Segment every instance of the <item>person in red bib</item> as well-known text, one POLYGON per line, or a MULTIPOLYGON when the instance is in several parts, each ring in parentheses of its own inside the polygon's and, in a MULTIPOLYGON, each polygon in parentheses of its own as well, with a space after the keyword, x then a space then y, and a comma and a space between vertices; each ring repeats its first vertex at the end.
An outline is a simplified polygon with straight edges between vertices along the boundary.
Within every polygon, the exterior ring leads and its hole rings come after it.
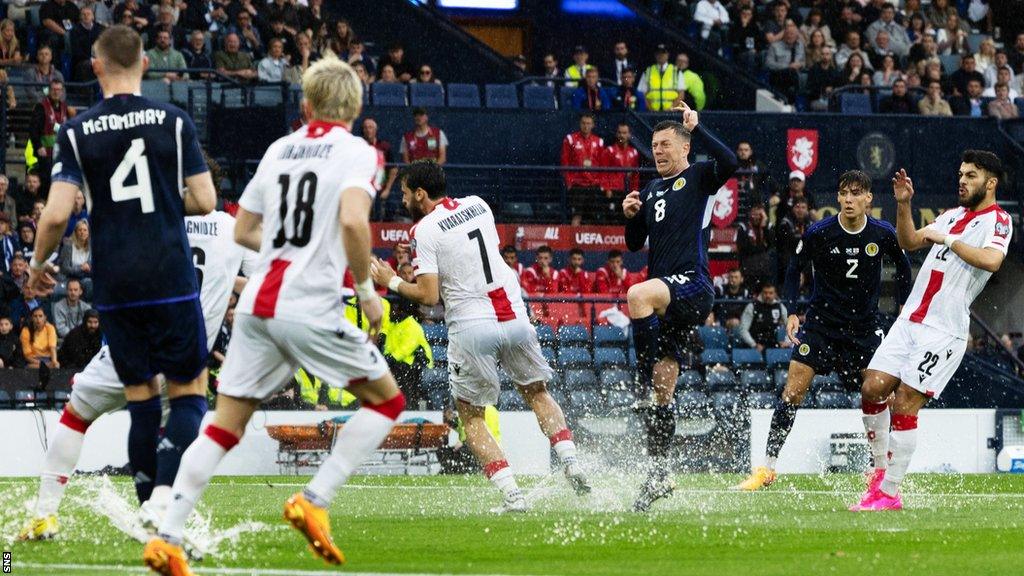
POLYGON ((605 294, 612 296, 620 296, 625 295, 630 285, 630 275, 623 265, 623 256, 621 251, 614 249, 608 252, 606 265, 598 269, 595 276, 594 292, 605 294))
MULTIPOLYGON (((59 127, 75 114, 74 109, 69 107, 64 99, 64 82, 58 79, 54 79, 50 81, 48 96, 39 101, 33 109, 30 125, 30 139, 36 156, 39 162, 36 171, 45 177, 49 178, 54 144, 59 127)), ((48 187, 45 182, 43 187, 48 187)))
POLYGON ((440 165, 446 164, 448 140, 444 132, 439 128, 429 125, 429 118, 425 109, 421 107, 413 108, 414 130, 407 132, 403 137, 401 145, 401 151, 403 162, 407 164, 417 160, 426 159, 433 159, 440 165))
POLYGON ((553 252, 551 248, 545 245, 538 248, 536 252, 536 260, 533 265, 525 269, 521 277, 520 282, 524 290, 529 294, 542 294, 559 292, 559 272, 551 266, 553 252))
MULTIPOLYGON (((601 166, 605 167, 628 168, 637 169, 640 165, 640 156, 638 151, 631 143, 631 131, 629 125, 624 122, 620 122, 616 129, 615 142, 605 148, 601 166)), ((638 172, 629 173, 628 178, 625 172, 609 172, 604 174, 605 178, 604 188, 606 197, 609 201, 609 215, 613 220, 621 221, 620 211, 622 200, 627 192, 634 190, 639 190, 640 181, 638 172)))
POLYGON ((585 293, 590 292, 594 282, 594 274, 588 271, 583 268, 584 260, 584 254, 582 250, 578 248, 570 249, 568 266, 558 272, 559 284, 559 292, 568 293, 585 293))
MULTIPOLYGON (((585 167, 600 166, 604 147, 603 139, 593 133, 595 121, 592 113, 586 111, 580 116, 579 131, 567 135, 563 142, 561 156, 561 165, 567 167, 585 167)), ((602 173, 573 171, 564 173, 565 184, 568 190, 569 203, 572 210, 572 225, 579 225, 584 219, 593 220, 595 213, 595 201, 599 196, 605 178, 602 173)))

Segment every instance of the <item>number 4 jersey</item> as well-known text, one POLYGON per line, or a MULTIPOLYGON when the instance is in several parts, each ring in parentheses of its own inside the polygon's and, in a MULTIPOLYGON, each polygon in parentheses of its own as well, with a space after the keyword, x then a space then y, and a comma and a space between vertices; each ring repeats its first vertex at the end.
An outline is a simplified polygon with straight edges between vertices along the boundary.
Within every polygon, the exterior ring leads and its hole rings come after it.
POLYGON ((335 331, 343 326, 342 282, 347 263, 339 221, 342 191, 352 188, 364 190, 372 199, 375 195, 374 180, 377 169, 377 151, 341 125, 315 121, 307 126, 280 139, 270 146, 240 200, 240 206, 250 212, 262 215, 262 238, 258 264, 239 300, 237 311, 259 317, 286 320, 335 331))
POLYGON ((185 178, 208 171, 191 121, 186 114, 176 107, 132 95, 117 95, 105 99, 67 122, 60 130, 54 152, 53 180, 71 183, 83 191, 90 214, 95 307, 101 311, 142 305, 167 304, 197 298, 198 289, 184 223, 184 204, 185 178))

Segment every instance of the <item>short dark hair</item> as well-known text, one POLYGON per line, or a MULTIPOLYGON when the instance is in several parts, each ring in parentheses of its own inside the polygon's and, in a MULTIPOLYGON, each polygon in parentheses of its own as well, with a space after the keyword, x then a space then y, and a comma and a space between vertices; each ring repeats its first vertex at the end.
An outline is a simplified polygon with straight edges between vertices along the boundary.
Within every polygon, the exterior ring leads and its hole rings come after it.
POLYGON ((550 246, 546 245, 542 245, 536 249, 536 253, 538 254, 545 253, 549 254, 553 254, 553 251, 550 246))
POLYGON ((115 25, 108 28, 101 33, 95 43, 96 54, 103 60, 123 69, 132 69, 140 64, 142 55, 142 40, 138 33, 130 27, 122 25, 115 25))
POLYGON ((94 309, 89 309, 84 312, 83 316, 83 320, 94 319, 100 320, 100 316, 98 312, 94 309))
POLYGON ((774 290, 776 288, 775 284, 769 281, 765 281, 760 284, 759 288, 759 292, 762 292, 767 289, 770 288, 774 290))
POLYGON ((627 128, 631 128, 630 124, 626 121, 621 121, 617 123, 617 128, 619 127, 626 126, 627 128))
POLYGON ((426 115, 428 111, 423 107, 419 106, 414 108, 413 107, 412 114, 413 116, 426 115))
POLYGON ((658 123, 654 126, 653 133, 655 133, 666 130, 672 130, 685 141, 689 141, 691 137, 690 133, 681 122, 671 120, 665 120, 658 123))
POLYGON ((577 254, 582 256, 584 254, 583 250, 577 247, 573 247, 569 252, 569 255, 572 256, 577 255, 577 254))
POLYGON ((805 206, 809 206, 809 204, 808 199, 804 196, 800 197, 796 198, 793 200, 793 204, 794 208, 797 204, 804 204, 805 206))
POLYGON ((839 190, 855 185, 859 185, 864 191, 869 192, 871 191, 872 180, 867 174, 859 170, 850 170, 845 172, 840 176, 838 186, 839 190))
POLYGON ((421 159, 413 162, 402 168, 400 182, 412 190, 423 189, 431 200, 437 200, 443 198, 446 193, 446 180, 443 168, 433 159, 421 159))
POLYGON ((963 163, 970 163, 987 172, 999 181, 1003 181, 1003 170, 1002 163, 998 156, 990 151, 982 150, 969 149, 964 151, 961 159, 963 163))
POLYGON ((80 288, 82 285, 81 281, 77 278, 70 278, 67 280, 66 287, 68 287, 69 288, 72 282, 79 284, 80 288))
POLYGON ((882 11, 889 9, 891 9, 895 10, 895 8, 894 4, 890 2, 887 2, 882 5, 882 11))
POLYGON ((731 274, 735 272, 738 272, 742 274, 742 272, 740 268, 738 267, 733 267, 729 269, 728 268, 727 274, 731 274))
POLYGON ((595 115, 591 112, 590 111, 586 111, 580 114, 580 121, 584 118, 589 118, 593 121, 595 119, 595 115))
POLYGON ((510 245, 505 245, 501 250, 501 252, 504 256, 504 254, 513 253, 517 253, 517 251, 514 245, 508 244, 510 245))
POLYGON ((608 252, 607 258, 609 259, 616 258, 618 257, 621 258, 623 255, 622 251, 621 251, 617 249, 613 249, 608 252))

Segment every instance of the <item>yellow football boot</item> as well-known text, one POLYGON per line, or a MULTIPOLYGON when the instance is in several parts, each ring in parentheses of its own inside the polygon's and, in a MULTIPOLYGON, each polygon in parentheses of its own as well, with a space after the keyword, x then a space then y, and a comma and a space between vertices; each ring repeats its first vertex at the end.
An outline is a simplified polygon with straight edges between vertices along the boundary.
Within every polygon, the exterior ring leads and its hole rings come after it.
POLYGON ((32 519, 21 531, 18 536, 18 541, 46 540, 54 538, 59 531, 59 526, 57 518, 53 515, 32 519))
POLYGON ((345 564, 345 558, 342 552, 334 543, 331 537, 331 531, 328 511, 311 503, 299 492, 287 500, 284 507, 284 519, 303 534, 308 541, 313 552, 329 564, 345 564))
POLYGON ((150 540, 144 549, 143 558, 145 565, 155 572, 164 576, 193 576, 193 572, 189 568, 186 554, 181 546, 171 544, 158 537, 150 540))
POLYGON ((749 477, 742 482, 730 488, 731 490, 742 491, 756 491, 770 486, 776 479, 777 475, 774 470, 767 467, 756 467, 749 477))

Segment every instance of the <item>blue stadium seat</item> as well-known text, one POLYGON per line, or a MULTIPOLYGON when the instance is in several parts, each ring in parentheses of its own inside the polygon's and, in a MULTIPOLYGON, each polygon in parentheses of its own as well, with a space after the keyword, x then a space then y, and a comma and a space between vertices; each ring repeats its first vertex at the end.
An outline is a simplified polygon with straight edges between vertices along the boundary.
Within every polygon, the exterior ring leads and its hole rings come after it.
POLYGON ((503 202, 501 210, 502 218, 508 221, 517 222, 521 222, 525 220, 531 220, 535 217, 532 205, 527 202, 503 202))
POLYGON ((506 109, 519 108, 519 103, 515 85, 509 84, 485 84, 485 101, 488 108, 506 109))
POLYGON ((546 361, 550 364, 555 364, 557 356, 553 348, 544 346, 541 350, 544 357, 546 361))
POLYGON ((748 348, 735 348, 732 353, 732 361, 735 366, 756 366, 763 365, 764 361, 759 350, 748 348))
POLYGON ((526 403, 518 392, 506 389, 500 392, 497 406, 496 406, 499 411, 525 411, 529 409, 526 403))
POLYGON ((788 336, 787 331, 785 326, 780 326, 776 331, 776 342, 783 342, 787 340, 788 336))
POLYGON ((409 85, 410 91, 410 106, 435 107, 444 107, 444 92, 443 88, 440 84, 432 83, 413 83, 409 85))
POLYGON ((421 386, 429 390, 441 388, 447 389, 449 374, 447 369, 434 367, 436 368, 428 368, 423 371, 421 378, 421 386))
POLYGON ((829 390, 819 391, 816 395, 815 407, 822 409, 847 409, 852 407, 849 395, 843 392, 839 392, 829 390))
POLYGON ((373 105, 378 106, 407 106, 406 89, 406 85, 399 83, 384 83, 378 82, 371 85, 372 101, 373 105))
POLYGON ((1024 97, 1017 97, 1014 101, 1019 112, 1021 117, 1024 117, 1024 97))
POLYGON ((632 388, 633 380, 632 373, 621 369, 609 369, 602 371, 600 379, 601 385, 601 389, 606 390, 620 389, 621 390, 627 390, 632 388))
POLYGON ((980 50, 980 45, 983 40, 990 37, 989 35, 982 33, 969 33, 967 39, 967 43, 971 54, 977 54, 980 50))
POLYGON ((462 108, 481 108, 479 89, 477 85, 473 84, 460 84, 455 83, 447 85, 447 99, 449 107, 462 108))
POLYGON ((743 388, 749 391, 765 392, 774 390, 774 384, 767 371, 761 370, 745 370, 740 373, 740 381, 743 388))
POLYGON ((792 355, 792 348, 770 348, 765 351, 765 362, 769 369, 782 366, 787 367, 792 355))
POLYGON ((559 390, 549 389, 548 391, 553 400, 561 407, 566 407, 568 403, 565 395, 559 390))
POLYGON ((546 324, 540 324, 535 327, 538 339, 543 344, 551 344, 555 343, 555 333, 553 328, 546 324))
POLYGON ((591 365, 593 364, 593 359, 590 353, 586 348, 570 346, 568 347, 563 346, 559 349, 557 361, 560 368, 568 368, 591 365))
POLYGON ((558 328, 557 337, 559 345, 562 346, 587 345, 590 341, 590 336, 585 326, 578 324, 572 325, 563 325, 558 328))
POLYGON ((704 381, 699 372, 695 370, 682 370, 677 381, 676 386, 677 390, 684 389, 703 389, 704 385, 704 381))
POLYGON ((709 389, 713 391, 716 390, 737 389, 738 385, 735 374, 732 371, 712 370, 706 374, 706 382, 709 389))
POLYGON ((711 400, 715 411, 729 414, 737 412, 742 406, 742 396, 738 393, 731 391, 721 391, 712 393, 711 400))
POLYGON ((613 390, 606 392, 606 401, 608 408, 613 410, 618 409, 628 409, 635 403, 636 398, 632 392, 628 390, 623 390, 613 390))
POLYGON ((69 392, 64 390, 55 390, 52 395, 55 406, 59 404, 62 406, 68 402, 70 398, 69 392))
POLYGON ((613 348, 601 347, 594 350, 594 363, 598 368, 615 367, 623 367, 628 364, 625 352, 622 348, 613 348))
POLYGON ((554 89, 548 86, 540 86, 528 85, 523 88, 523 107, 527 109, 540 110, 555 110, 556 108, 554 89))
POLYGON ((944 73, 948 75, 952 73, 960 67, 961 56, 957 54, 946 54, 944 55, 939 55, 939 59, 944 73))
POLYGON ((439 364, 443 365, 447 364, 448 359, 447 356, 447 346, 436 345, 431 347, 432 351, 433 357, 435 364, 439 364))
POLYGON ((749 408, 760 409, 771 409, 775 407, 779 397, 775 394, 770 392, 751 392, 747 394, 746 401, 746 406, 749 408))
POLYGON ((704 345, 705 349, 727 349, 729 342, 728 333, 724 327, 716 326, 700 326, 698 330, 704 345))
POLYGON ((706 366, 710 366, 716 364, 724 364, 728 365, 730 362, 729 354, 723 349, 716 348, 714 349, 705 349, 701 355, 701 363, 706 366))
POLYGON ((848 393, 851 408, 858 409, 862 407, 862 394, 858 392, 848 393))
POLYGON ((254 106, 269 107, 279 106, 284 104, 285 94, 281 86, 258 86, 253 89, 253 102, 254 106))
POLYGON ((561 222, 565 217, 564 205, 560 202, 542 202, 534 204, 534 211, 537 221, 542 223, 561 222))
POLYGON ((839 95, 840 110, 842 114, 863 115, 868 115, 872 114, 871 97, 867 94, 851 92, 846 92, 839 95))
POLYGON ((595 346, 623 346, 627 344, 628 340, 624 331, 616 326, 596 325, 593 329, 593 338, 595 346))
POLYGON ((676 396, 676 404, 678 412, 682 415, 687 416, 692 416, 708 410, 711 404, 710 400, 706 394, 702 392, 694 390, 686 390, 676 396))
POLYGON ((576 89, 575 87, 562 86, 559 90, 559 108, 565 110, 573 110, 572 101, 572 96, 576 89))
POLYGON ((570 405, 575 413, 580 414, 591 414, 603 412, 605 407, 601 395, 594 391, 590 390, 574 390, 569 395, 570 401, 570 405))
POLYGON ((584 389, 594 389, 598 387, 598 379, 593 370, 585 369, 571 369, 565 371, 563 381, 564 387, 569 390, 584 389))
POLYGON ((170 90, 168 84, 162 80, 142 80, 142 96, 158 102, 170 102, 170 90))
POLYGON ((840 391, 844 390, 841 380, 834 372, 826 375, 815 375, 812 381, 812 388, 818 391, 840 391))
POLYGON ((777 369, 774 371, 774 375, 775 391, 782 391, 787 383, 788 377, 788 369, 777 369))
POLYGON ((446 344, 448 340, 448 330, 446 325, 442 324, 424 324, 423 329, 425 337, 430 344, 435 345, 446 344))
POLYGON ((36 396, 34 392, 30 390, 16 390, 14 396, 14 407, 17 409, 24 409, 36 407, 36 396))

